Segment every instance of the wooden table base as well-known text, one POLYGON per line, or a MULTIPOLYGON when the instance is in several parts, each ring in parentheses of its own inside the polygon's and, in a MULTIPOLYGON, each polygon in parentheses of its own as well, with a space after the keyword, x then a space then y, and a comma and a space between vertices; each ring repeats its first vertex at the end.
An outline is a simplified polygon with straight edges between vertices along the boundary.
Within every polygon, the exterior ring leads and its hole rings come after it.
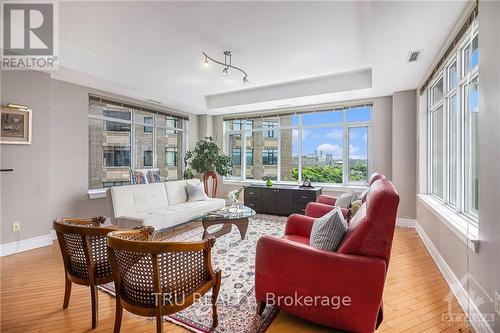
POLYGON ((238 229, 240 233, 241 239, 245 238, 248 227, 248 218, 243 218, 239 219, 223 221, 217 220, 213 221, 207 220, 202 221, 204 232, 202 238, 204 239, 211 236, 216 237, 216 238, 231 232, 232 225, 235 225, 238 229), (224 225, 220 229, 212 233, 208 232, 208 228, 216 225, 224 225))

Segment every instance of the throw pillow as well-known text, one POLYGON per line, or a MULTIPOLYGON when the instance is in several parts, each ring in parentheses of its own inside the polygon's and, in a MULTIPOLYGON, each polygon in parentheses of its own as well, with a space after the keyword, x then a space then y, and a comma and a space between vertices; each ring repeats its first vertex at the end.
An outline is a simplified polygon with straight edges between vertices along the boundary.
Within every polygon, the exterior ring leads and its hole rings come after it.
POLYGON ((148 169, 146 175, 149 184, 150 183, 157 183, 161 182, 160 170, 158 169, 148 169))
POLYGON ((188 181, 189 182, 186 182, 187 186, 188 200, 188 202, 199 201, 206 200, 208 197, 204 191, 204 186, 202 182, 196 183, 198 184, 194 184, 188 181))
POLYGON ((348 208, 351 203, 352 202, 358 199, 356 194, 352 192, 347 192, 349 193, 343 193, 336 201, 335 205, 344 208, 348 208))
POLYGON ((310 241, 310 245, 321 250, 334 251, 336 250, 348 228, 347 223, 343 215, 340 207, 336 207, 329 213, 315 220, 311 232, 310 241))
POLYGON ((132 172, 131 180, 132 178, 132 184, 146 184, 148 183, 146 175, 142 170, 138 170, 132 169, 131 174, 132 172))
POLYGON ((359 200, 359 199, 352 202, 351 203, 349 207, 349 216, 348 220, 350 220, 356 213, 362 205, 363 204, 362 200, 359 200))

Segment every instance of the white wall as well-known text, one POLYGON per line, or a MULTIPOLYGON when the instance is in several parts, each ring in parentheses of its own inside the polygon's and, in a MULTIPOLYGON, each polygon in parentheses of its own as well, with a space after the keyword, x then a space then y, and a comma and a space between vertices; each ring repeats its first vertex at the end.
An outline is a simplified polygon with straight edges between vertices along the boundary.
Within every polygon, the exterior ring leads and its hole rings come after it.
MULTIPOLYGON (((1 188, 1 244, 17 240, 11 229, 12 222, 22 222, 21 240, 49 234, 52 229, 52 222, 55 218, 64 216, 87 217, 98 215, 110 216, 110 207, 105 199, 90 200, 87 195, 88 185, 88 96, 89 92, 111 95, 85 87, 51 79, 48 74, 29 71, 1 71, 1 92, 2 104, 13 103, 27 105, 33 109, 33 136, 31 145, 0 145, 1 168, 13 168, 14 172, 2 172, 0 176, 1 188)), ((198 139, 197 116, 190 115, 188 138, 190 149, 198 139)), ((115 96, 123 100, 127 98, 120 96, 115 96)))
MULTIPOLYGON (((480 80, 479 123, 479 233, 480 246, 477 253, 472 251, 425 206, 419 202, 417 213, 418 222, 459 280, 467 271, 471 274, 472 278, 469 284, 469 295, 482 314, 490 314, 495 316, 495 322, 492 328, 493 332, 500 332, 500 316, 496 315, 494 309, 495 291, 500 293, 500 206, 497 202, 500 198, 500 87, 500 19, 500 2, 490 1, 479 1, 479 48, 480 52, 479 63, 480 80)), ((425 181, 425 171, 421 170, 425 165, 425 150, 422 146, 425 142, 425 120, 422 115, 425 109, 425 96, 419 99, 420 120, 419 141, 419 187, 423 194, 426 190, 425 181)))

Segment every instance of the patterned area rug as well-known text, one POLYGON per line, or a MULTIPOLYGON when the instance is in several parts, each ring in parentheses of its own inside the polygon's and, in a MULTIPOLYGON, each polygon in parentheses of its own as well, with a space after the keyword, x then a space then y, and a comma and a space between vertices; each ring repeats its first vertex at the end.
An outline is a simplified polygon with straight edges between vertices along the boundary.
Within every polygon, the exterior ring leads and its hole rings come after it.
MULTIPOLYGON (((210 299, 211 292, 209 292, 196 303, 189 307, 171 316, 166 316, 165 320, 169 321, 195 332, 256 333, 264 332, 278 313, 278 309, 267 306, 262 318, 256 315, 256 303, 254 293, 254 285, 256 244, 259 238, 265 235, 282 236, 284 232, 286 217, 281 217, 257 214, 249 220, 249 225, 245 240, 242 241, 238 230, 234 225, 231 232, 218 238, 212 251, 212 259, 214 268, 219 268, 222 272, 222 284, 218 300, 218 306, 219 324, 214 330, 210 327, 212 315, 210 299)), ((167 240, 171 241, 195 241, 200 240, 204 229, 201 226, 176 235, 167 240)), ((114 283, 101 286, 101 290, 114 296, 114 283)))

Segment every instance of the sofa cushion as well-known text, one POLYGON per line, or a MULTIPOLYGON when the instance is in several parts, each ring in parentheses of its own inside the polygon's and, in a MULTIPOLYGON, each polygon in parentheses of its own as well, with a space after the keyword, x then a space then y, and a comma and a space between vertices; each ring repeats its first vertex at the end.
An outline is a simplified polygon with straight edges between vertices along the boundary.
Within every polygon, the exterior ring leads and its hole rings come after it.
POLYGON ((337 207, 330 212, 314 221, 311 232, 310 241, 310 245, 321 250, 332 251, 336 250, 344 235, 348 228, 347 223, 339 206, 337 207))
POLYGON ((166 191, 164 185, 161 183, 156 183, 154 184, 144 184, 113 187, 110 190, 110 195, 112 200, 113 210, 115 218, 132 213, 138 212, 153 208, 163 208, 168 207, 168 201, 166 191))
POLYGON ((164 183, 166 189, 167 197, 169 201, 170 205, 174 205, 188 201, 186 185, 186 181, 184 180, 178 180, 176 181, 168 181, 164 183))
POLYGON ((192 220, 208 212, 222 208, 225 206, 225 199, 209 198, 207 200, 192 202, 188 202, 166 207, 167 208, 152 208, 144 211, 131 213, 116 218, 118 226, 122 228, 132 228, 139 225, 144 225, 151 226, 156 230, 160 230, 175 226, 192 220))

